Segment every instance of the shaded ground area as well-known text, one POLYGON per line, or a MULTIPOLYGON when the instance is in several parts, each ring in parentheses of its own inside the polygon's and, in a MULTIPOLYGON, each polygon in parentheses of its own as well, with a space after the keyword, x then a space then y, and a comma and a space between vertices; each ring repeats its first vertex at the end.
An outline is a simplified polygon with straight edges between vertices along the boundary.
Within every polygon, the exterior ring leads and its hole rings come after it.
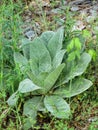
MULTIPOLYGON (((75 24, 73 28, 74 30, 77 29, 81 30, 87 28, 91 29, 91 23, 94 21, 96 21, 96 17, 98 12, 98 1, 84 0, 76 0, 70 1, 70 0, 59 2, 60 1, 51 2, 48 0, 47 1, 41 0, 38 5, 36 2, 29 2, 29 3, 26 7, 26 9, 23 14, 24 22, 25 22, 24 29, 25 34, 29 39, 34 37, 34 32, 38 34, 46 30, 56 29, 57 27, 62 26, 63 23, 66 19, 66 8, 70 7, 69 11, 73 14, 70 14, 73 16, 76 21, 75 20, 75 24), (33 27, 32 25, 33 22, 33 27)), ((97 27, 96 28, 97 30, 97 27)))

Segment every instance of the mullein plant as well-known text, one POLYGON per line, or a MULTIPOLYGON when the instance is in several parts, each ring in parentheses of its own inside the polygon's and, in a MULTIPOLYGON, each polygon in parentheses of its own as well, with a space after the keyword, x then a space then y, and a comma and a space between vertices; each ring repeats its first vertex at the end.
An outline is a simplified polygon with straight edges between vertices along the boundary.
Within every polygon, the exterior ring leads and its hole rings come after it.
POLYGON ((31 120, 36 120, 38 110, 39 111, 46 112, 50 112, 54 117, 59 118, 65 119, 69 118, 69 117, 71 113, 70 109, 70 105, 64 99, 69 98, 79 94, 88 89, 92 84, 91 80, 86 79, 81 76, 85 71, 91 60, 91 58, 89 54, 80 50, 82 49, 81 44, 78 38, 74 38, 67 46, 66 48, 63 48, 64 33, 64 29, 60 27, 56 32, 50 31, 43 32, 41 36, 37 37, 32 41, 26 40, 28 39, 23 39, 21 48, 23 53, 17 52, 14 53, 14 58, 15 64, 19 66, 20 70, 26 78, 22 81, 20 83, 17 91, 11 95, 7 102, 12 107, 18 104, 18 99, 22 97, 19 95, 23 95, 29 97, 28 101, 24 99, 23 113, 27 118, 26 122, 31 122, 28 120, 33 119, 31 120))

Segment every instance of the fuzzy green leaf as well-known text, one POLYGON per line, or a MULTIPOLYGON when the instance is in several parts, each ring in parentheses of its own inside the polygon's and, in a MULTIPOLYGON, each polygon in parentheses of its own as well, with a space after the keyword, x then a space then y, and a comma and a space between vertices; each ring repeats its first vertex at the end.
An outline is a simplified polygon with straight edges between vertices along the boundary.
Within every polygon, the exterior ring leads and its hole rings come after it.
POLYGON ((54 92, 54 94, 58 95, 64 98, 67 97, 68 97, 68 98, 79 94, 83 92, 88 89, 88 88, 92 86, 92 82, 89 80, 83 78, 79 78, 73 81, 72 82, 70 86, 70 83, 69 83, 62 87, 61 85, 61 87, 56 89, 54 92))
POLYGON ((30 128, 34 127, 36 123, 36 116, 34 119, 34 115, 32 118, 32 116, 28 116, 30 117, 24 118, 24 121, 23 130, 30 130, 30 128))
POLYGON ((37 75, 41 72, 46 72, 50 71, 51 67, 51 58, 49 53, 46 47, 43 43, 43 41, 39 38, 35 38, 32 43, 31 45, 30 43, 30 60, 32 72, 36 75, 37 75))
POLYGON ((18 92, 14 92, 16 93, 13 93, 7 101, 8 105, 11 106, 15 106, 19 97, 18 96, 18 92))
POLYGON ((51 114, 58 118, 62 118, 65 119, 69 117, 70 113, 70 108, 66 101, 60 97, 58 96, 46 96, 44 100, 44 104, 48 111, 52 113, 51 114))
POLYGON ((61 63, 63 59, 64 55, 66 51, 67 50, 61 50, 57 52, 53 60, 53 68, 57 68, 61 63))
POLYGON ((66 75, 62 81, 61 85, 62 84, 65 84, 66 83, 70 80, 77 76, 82 75, 85 71, 91 60, 91 56, 87 53, 83 53, 80 58, 77 64, 73 66, 70 66, 69 70, 67 71, 66 75))
POLYGON ((64 33, 64 29, 62 28, 61 28, 56 31, 58 32, 55 32, 55 33, 51 39, 49 41, 48 45, 48 49, 50 53, 52 60, 54 58, 56 54, 62 47, 63 37, 64 33))
POLYGON ((30 58, 30 44, 31 44, 33 43, 29 40, 25 38, 26 39, 22 39, 22 48, 24 56, 28 59, 30 58))
POLYGON ((54 35, 55 33, 52 31, 46 31, 45 33, 44 31, 40 37, 43 41, 46 46, 47 46, 50 40, 54 35))
POLYGON ((22 72, 27 69, 25 68, 28 67, 28 61, 21 53, 17 52, 15 52, 14 55, 14 60, 16 64, 19 64, 19 66, 22 72))
POLYGON ((37 113, 37 111, 45 111, 44 103, 43 102, 43 98, 40 96, 34 96, 34 97, 30 99, 25 102, 24 107, 23 114, 27 116, 29 116, 36 117, 37 113))
POLYGON ((44 81, 44 88, 43 88, 45 91, 45 93, 49 91, 53 86, 57 80, 63 69, 65 65, 64 63, 60 65, 56 68, 56 69, 49 74, 44 81))
POLYGON ((24 79, 26 80, 21 81, 19 85, 18 91, 22 93, 25 93, 34 91, 40 89, 40 87, 36 85, 29 79, 24 79))

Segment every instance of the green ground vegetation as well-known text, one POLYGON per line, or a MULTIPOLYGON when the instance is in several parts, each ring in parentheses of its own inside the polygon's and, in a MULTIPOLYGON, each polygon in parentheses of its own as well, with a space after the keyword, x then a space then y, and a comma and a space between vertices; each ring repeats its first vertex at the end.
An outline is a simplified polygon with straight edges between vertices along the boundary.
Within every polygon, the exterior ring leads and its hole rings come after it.
MULTIPOLYGON (((19 98, 16 105, 12 107, 7 102, 11 95, 17 91, 19 86, 20 82, 27 78, 28 75, 25 75, 21 70, 19 64, 16 64, 18 60, 16 55, 16 62, 15 61, 15 55, 16 51, 18 54, 23 54, 21 47, 21 39, 25 39, 22 26, 24 23, 24 17, 26 17, 25 10, 29 10, 33 13, 34 9, 28 6, 30 2, 29 0, 1 0, 0 3, 0 129, 2 130, 6 129, 7 130, 20 130, 24 129, 26 130, 31 129, 38 130, 42 129, 47 130, 74 130, 77 128, 81 130, 84 128, 87 130, 98 130, 98 54, 98 30, 94 27, 98 26, 98 20, 96 17, 96 21, 91 21, 91 30, 86 29, 82 31, 78 31, 76 30, 72 31, 72 28, 75 22, 75 19, 73 15, 69 10, 69 8, 64 8, 63 3, 64 1, 61 2, 63 10, 59 12, 58 16, 53 16, 50 21, 48 15, 47 17, 40 3, 38 6, 39 9, 42 14, 41 16, 33 15, 35 21, 31 24, 33 25, 36 21, 40 21, 41 29, 41 33, 39 36, 40 38, 42 33, 51 30, 52 34, 60 26, 64 26, 64 33, 62 43, 62 49, 66 49, 67 53, 62 54, 62 60, 58 63, 56 58, 56 63, 61 64, 61 61, 65 62, 67 58, 67 65, 70 67, 68 63, 71 63, 73 70, 78 60, 82 59, 81 58, 81 54, 85 52, 87 54, 91 57, 91 61, 88 61, 89 57, 87 59, 85 63, 86 67, 82 71, 84 72, 79 75, 79 77, 88 79, 94 84, 90 88, 82 93, 77 92, 77 94, 74 94, 75 90, 69 94, 65 92, 67 96, 66 101, 70 106, 70 110, 71 110, 69 118, 65 119, 59 119, 57 113, 52 113, 52 110, 48 109, 46 112, 42 111, 38 111, 36 115, 36 120, 33 120, 32 117, 28 117, 29 121, 28 123, 27 115, 23 113, 23 108, 25 101, 29 100, 32 96, 31 90, 30 93, 22 94, 26 90, 21 90, 19 94, 19 98), (61 17, 66 14, 66 20, 62 20, 61 17), (92 34, 92 29, 94 32, 94 37, 92 34), (73 61, 75 61, 73 65, 73 61)), ((60 84, 65 73, 65 69, 64 71, 60 76, 60 78, 57 77, 58 81, 56 79, 53 85, 52 83, 53 91, 39 92, 43 97, 48 96, 45 94, 49 92, 49 97, 53 93, 57 93, 60 91, 55 92, 55 85, 59 83, 62 87, 64 85, 60 84)), ((66 87, 68 84, 73 85, 73 81, 72 79, 73 73, 69 72, 69 68, 66 72, 70 79, 66 78, 66 87), (67 80, 70 81, 67 84, 67 80)), ((51 3, 51 8, 54 8, 59 4, 53 0, 51 3)), ((39 77, 41 81, 47 74, 39 77)), ((51 51, 51 45, 50 48, 49 53, 53 54, 51 51)), ((86 86, 86 81, 83 87, 84 89, 86 86)), ((38 0, 35 0, 36 4, 38 4, 38 0)), ((55 70, 55 69, 51 67, 51 71, 55 70)), ((45 100, 48 105, 49 100, 45 100)), ((36 46, 32 49, 36 49, 36 46)), ((53 104, 50 103, 51 107, 53 104)), ((54 49, 53 53, 56 50, 54 49)), ((49 58, 48 60, 47 62, 49 62, 49 58)), ((60 67, 60 71, 62 71, 61 69, 60 67)), ((38 85, 40 84, 42 83, 38 83, 38 85)), ((13 105, 13 99, 12 102, 13 105)), ((47 54, 48 56, 48 51, 47 54)))

